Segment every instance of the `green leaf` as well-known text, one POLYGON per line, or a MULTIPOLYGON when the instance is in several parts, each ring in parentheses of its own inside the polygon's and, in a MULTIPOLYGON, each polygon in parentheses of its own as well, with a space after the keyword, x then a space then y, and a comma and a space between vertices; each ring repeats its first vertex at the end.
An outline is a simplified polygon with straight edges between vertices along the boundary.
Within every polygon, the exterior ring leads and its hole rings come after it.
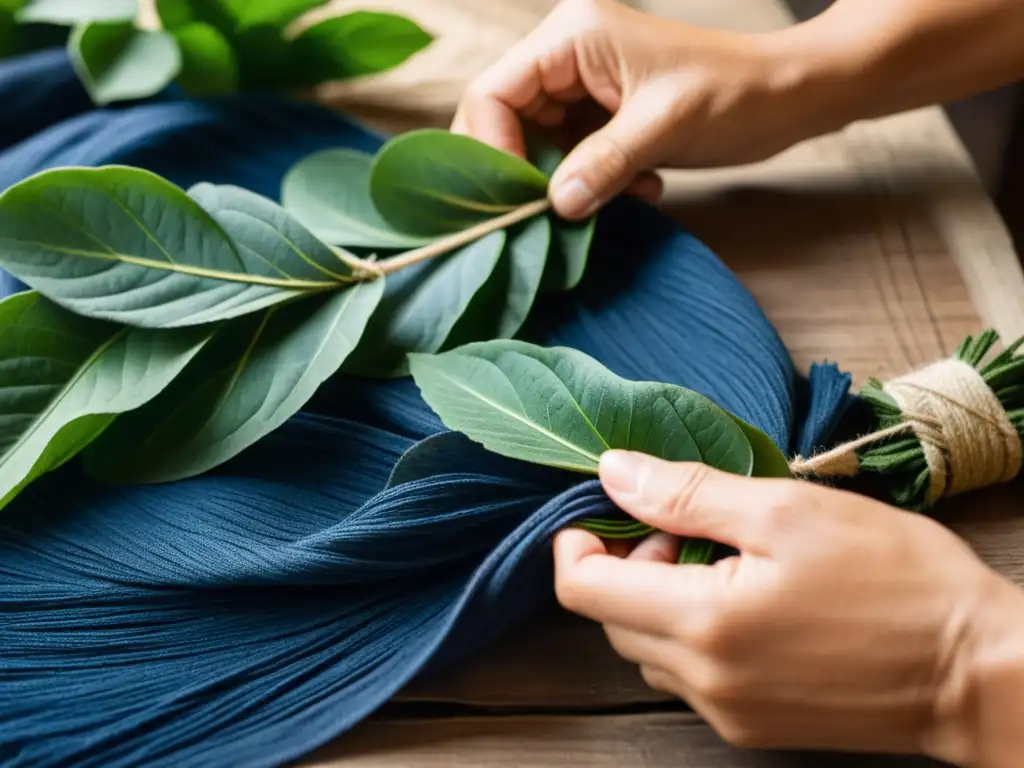
POLYGON ((278 26, 258 25, 227 33, 239 59, 240 89, 246 91, 276 91, 295 88, 307 82, 301 60, 295 50, 293 42, 285 38, 282 30, 278 26))
POLYGON ((306 83, 312 84, 380 73, 396 67, 429 45, 433 38, 411 19, 391 13, 364 11, 357 11, 327 19, 304 30, 294 41, 294 50, 306 83))
MULTIPOLYGON (((596 215, 580 221, 569 221, 549 212, 553 230, 552 249, 543 283, 543 289, 548 292, 566 291, 576 287, 584 275, 596 227, 596 215)), ((530 134, 527 143, 527 153, 530 161, 550 179, 565 156, 556 146, 536 134, 530 134)))
POLYGON ((384 296, 359 345, 343 368, 346 372, 362 375, 388 377, 407 375, 406 355, 411 352, 435 352, 442 348, 454 327, 470 307, 476 295, 486 283, 500 259, 506 238, 505 231, 497 231, 451 253, 398 271, 389 276, 384 296))
POLYGON ((449 334, 442 349, 450 349, 467 343, 497 338, 513 338, 520 329, 530 312, 544 274, 551 233, 550 223, 543 217, 536 217, 508 229, 505 247, 497 266, 449 334))
POLYGON ((31 291, 14 295, 0 302, 0 432, 0 506, 7 503, 32 480, 68 461, 103 432, 117 415, 140 407, 167 387, 206 343, 210 333, 204 329, 165 331, 126 328, 73 315, 31 291))
MULTIPOLYGON (((268 261, 266 254, 254 251, 251 242, 237 248, 220 224, 183 191, 159 176, 140 169, 113 166, 95 169, 59 168, 35 175, 7 189, 0 197, 0 266, 45 296, 78 314, 146 327, 177 327, 227 319, 344 285, 326 272, 344 275, 347 268, 337 259, 328 270, 294 255, 281 264, 268 261)), ((267 236, 267 252, 280 253, 280 237, 269 224, 260 222, 249 229, 267 236)), ((217 215, 243 229, 247 215, 220 211, 217 215)))
POLYGON ((138 0, 29 0, 17 14, 17 19, 20 23, 35 22, 43 22, 69 25, 94 21, 130 21, 135 19, 138 11, 138 0))
POLYGON ((370 185, 371 199, 383 218, 395 228, 415 235, 434 236, 462 230, 480 222, 500 215, 546 196, 547 179, 538 169, 523 159, 496 149, 477 140, 438 129, 422 129, 403 134, 386 142, 375 157, 371 170, 370 185))
POLYGON ((159 31, 148 31, 135 28, 132 22, 90 22, 76 28, 69 39, 68 46, 70 59, 84 86, 96 104, 105 105, 115 101, 149 97, 159 92, 172 82, 182 68, 181 55, 177 43, 170 34, 159 31))
POLYGON ((592 217, 580 222, 571 222, 552 216, 556 223, 553 227, 552 248, 543 285, 545 291, 567 291, 577 286, 584 275, 596 228, 596 218, 592 217))
POLYGON ((678 563, 682 564, 697 565, 704 565, 709 564, 712 560, 717 546, 714 542, 704 539, 688 538, 683 541, 678 559, 678 563))
POLYGON ((239 76, 235 52, 226 38, 213 26, 199 21, 175 28, 172 33, 180 48, 182 65, 177 81, 185 91, 193 95, 223 94, 237 90, 239 76))
POLYGON ((3 0, 0 4, 0 60, 15 54, 17 50, 17 25, 15 19, 15 12, 21 0, 3 0))
POLYGON ((294 216, 325 242, 340 246, 391 249, 411 249, 428 243, 433 238, 413 236, 396 231, 379 214, 370 197, 369 182, 373 156, 359 151, 346 149, 331 149, 317 152, 305 157, 289 170, 282 183, 282 205, 294 216))
POLYGON ((355 285, 337 293, 284 307, 273 307, 257 315, 228 322, 179 379, 158 398, 142 408, 119 419, 83 456, 87 471, 104 482, 150 483, 171 481, 200 474, 227 461, 275 429, 300 410, 328 377, 335 373, 356 344, 383 291, 383 279, 355 285))
POLYGON ((227 37, 231 37, 237 27, 237 22, 232 13, 226 6, 224 0, 156 0, 156 8, 162 27, 166 30, 171 31, 192 22, 199 22, 208 24, 227 37))
POLYGON ((498 323, 496 338, 512 338, 518 332, 528 316, 538 292, 544 272, 552 237, 552 229, 547 218, 538 217, 517 225, 509 230, 509 240, 506 250, 509 269, 504 308, 498 323))
POLYGON ((187 24, 194 22, 199 18, 195 11, 194 6, 199 4, 192 0, 155 0, 155 8, 162 28, 167 31, 172 31, 187 24))
POLYGON ((317 238, 283 208, 269 199, 239 187, 201 183, 191 188, 188 194, 217 221, 243 256, 269 266, 281 277, 296 276, 311 280, 327 280, 338 284, 352 281, 352 269, 350 265, 355 256, 344 251, 335 251, 317 238))
POLYGON ((612 448, 640 451, 671 461, 699 461, 722 470, 746 475, 753 469, 753 452, 740 427, 726 412, 698 393, 670 384, 629 381, 617 376, 583 353, 567 348, 543 348, 515 340, 475 343, 438 355, 413 354, 409 357, 411 373, 427 403, 450 429, 459 430, 491 451, 505 456, 575 471, 596 474, 601 453, 612 448))
POLYGON ((224 4, 233 17, 239 29, 244 29, 259 25, 267 25, 282 28, 309 11, 325 4, 328 0, 225 0, 224 4))
POLYGON ((757 477, 791 477, 788 459, 775 443, 763 432, 734 415, 730 414, 731 418, 738 424, 743 431, 753 451, 754 463, 751 475, 757 477))

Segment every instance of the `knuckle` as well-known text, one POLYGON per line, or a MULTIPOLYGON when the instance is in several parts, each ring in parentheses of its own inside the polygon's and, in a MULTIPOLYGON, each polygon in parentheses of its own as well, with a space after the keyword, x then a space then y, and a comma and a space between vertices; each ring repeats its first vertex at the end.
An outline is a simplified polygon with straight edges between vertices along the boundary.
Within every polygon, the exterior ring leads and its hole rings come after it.
POLYGON ((469 82, 464 90, 462 99, 463 103, 470 105, 476 105, 491 99, 492 95, 492 89, 489 82, 491 77, 489 70, 475 77, 469 82))
POLYGON ((711 472, 710 466, 705 464, 695 464, 688 471, 679 473, 679 478, 675 488, 662 503, 661 515, 668 519, 679 521, 683 521, 692 516, 698 500, 700 491, 711 472))
POLYGON ((665 693, 672 693, 664 673, 654 668, 644 665, 640 667, 640 674, 646 685, 653 690, 665 693))
POLYGON ((732 617, 720 610, 702 612, 698 617, 691 618, 688 629, 686 641, 708 658, 713 659, 723 659, 731 656, 736 644, 737 632, 732 617))
POLYGON ((747 693, 745 687, 737 677, 722 667, 717 667, 713 673, 709 674, 703 682, 703 687, 699 690, 702 697, 720 707, 727 706, 742 701, 747 693))
POLYGON ((607 176, 618 177, 624 174, 631 168, 633 160, 632 151, 619 139, 607 131, 602 131, 592 136, 593 167, 607 176))
POLYGON ((740 749, 754 749, 762 745, 756 731, 742 722, 732 718, 726 718, 716 726, 716 730, 721 738, 730 746, 740 749))
POLYGON ((800 488, 789 482, 782 482, 767 486, 762 509, 763 523, 766 528, 766 533, 773 534, 779 533, 794 523, 794 513, 802 504, 800 488))

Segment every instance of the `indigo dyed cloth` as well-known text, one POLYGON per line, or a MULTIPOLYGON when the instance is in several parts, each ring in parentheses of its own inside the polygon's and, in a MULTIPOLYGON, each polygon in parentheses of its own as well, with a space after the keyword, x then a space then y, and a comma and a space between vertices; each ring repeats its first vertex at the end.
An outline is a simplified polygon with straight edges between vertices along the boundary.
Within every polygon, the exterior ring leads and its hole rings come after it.
MULTIPOLYGON (((534 611, 552 596, 550 538, 572 521, 613 511, 597 481, 502 459, 443 429, 410 380, 380 381, 338 378, 326 385, 306 410, 236 459, 201 477, 159 486, 102 487, 81 476, 74 462, 35 483, 0 515, 0 763, 6 766, 273 766, 295 759, 358 724, 413 678, 455 663, 534 611), (385 488, 398 457, 420 442, 424 478, 385 488)), ((622 199, 602 213, 589 273, 578 290, 540 302, 523 337, 538 344, 575 346, 626 378, 672 382, 696 389, 769 434, 783 449, 805 451, 826 438, 847 398, 848 378, 829 364, 813 369, 801 407, 795 406, 795 374, 787 351, 753 299, 709 249, 650 207, 622 199)), ((382 138, 318 106, 250 95, 195 102, 171 96, 108 109, 91 108, 62 51, 47 51, 0 64, 0 189, 54 165, 132 164, 153 170, 185 188, 199 181, 236 184, 277 200, 284 171, 309 152, 339 146, 374 151, 382 138)), ((5 293, 20 288, 6 277, 5 293)))

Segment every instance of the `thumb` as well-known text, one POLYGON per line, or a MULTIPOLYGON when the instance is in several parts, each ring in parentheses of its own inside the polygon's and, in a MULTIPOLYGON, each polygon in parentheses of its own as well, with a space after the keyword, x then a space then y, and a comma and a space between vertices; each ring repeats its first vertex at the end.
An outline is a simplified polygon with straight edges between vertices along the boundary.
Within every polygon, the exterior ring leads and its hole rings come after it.
POLYGON ((626 102, 605 126, 586 137, 563 159, 550 180, 550 194, 552 205, 559 216, 571 220, 585 218, 626 189, 639 176, 653 170, 659 161, 664 132, 659 120, 651 117, 658 112, 646 109, 639 97, 635 96, 626 102))
POLYGON ((678 536, 710 539, 742 550, 768 555, 773 547, 771 528, 779 505, 775 503, 772 482, 723 472, 701 463, 672 463, 642 453, 613 450, 602 454, 599 467, 600 478, 606 492, 619 507, 638 520, 655 528, 678 536))

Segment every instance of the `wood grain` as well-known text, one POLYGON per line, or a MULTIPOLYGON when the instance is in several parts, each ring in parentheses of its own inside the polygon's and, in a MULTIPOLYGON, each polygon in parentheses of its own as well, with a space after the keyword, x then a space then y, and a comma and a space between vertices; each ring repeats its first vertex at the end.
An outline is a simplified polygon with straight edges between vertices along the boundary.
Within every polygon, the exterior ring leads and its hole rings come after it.
POLYGON ((754 751, 732 749, 694 715, 686 713, 658 714, 639 716, 546 717, 520 716, 497 718, 471 717, 366 723, 352 738, 316 753, 303 763, 304 768, 399 768, 465 768, 472 765, 493 768, 555 768, 567 765, 597 768, 649 768, 667 766, 674 768, 890 768, 935 768, 943 764, 928 760, 871 756, 853 757, 833 754, 754 751))

